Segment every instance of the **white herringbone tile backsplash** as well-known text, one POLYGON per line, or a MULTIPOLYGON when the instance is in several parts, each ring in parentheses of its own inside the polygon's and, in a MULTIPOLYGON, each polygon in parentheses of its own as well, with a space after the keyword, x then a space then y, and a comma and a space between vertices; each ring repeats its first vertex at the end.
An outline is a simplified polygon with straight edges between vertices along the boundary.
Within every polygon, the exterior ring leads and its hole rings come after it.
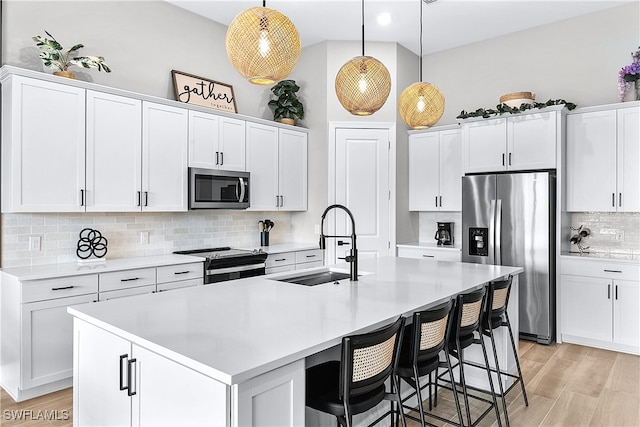
POLYGON ((75 253, 80 231, 87 227, 99 230, 108 240, 107 259, 140 256, 167 254, 177 250, 222 246, 259 246, 258 220, 269 218, 276 224, 270 235, 270 244, 293 241, 290 212, 255 212, 220 210, 216 211, 195 211, 171 213, 108 213, 48 214, 2 214, 2 268, 73 262, 77 260, 75 253), (41 236, 41 251, 29 251, 29 240, 30 236, 41 236), (142 244, 140 236, 142 231, 149 232, 149 243, 142 244))

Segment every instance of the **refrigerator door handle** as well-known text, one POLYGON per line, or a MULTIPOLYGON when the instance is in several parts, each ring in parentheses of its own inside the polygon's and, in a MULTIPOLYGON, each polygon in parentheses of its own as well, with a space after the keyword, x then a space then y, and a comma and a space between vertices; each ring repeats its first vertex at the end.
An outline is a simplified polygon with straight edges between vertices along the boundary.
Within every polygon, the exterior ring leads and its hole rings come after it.
POLYGON ((496 203, 495 214, 495 265, 502 265, 501 254, 501 236, 502 214, 502 199, 497 199, 496 203))
POLYGON ((490 204, 488 239, 488 264, 496 264, 495 255, 495 229, 496 221, 495 223, 496 207, 496 200, 491 200, 490 204))

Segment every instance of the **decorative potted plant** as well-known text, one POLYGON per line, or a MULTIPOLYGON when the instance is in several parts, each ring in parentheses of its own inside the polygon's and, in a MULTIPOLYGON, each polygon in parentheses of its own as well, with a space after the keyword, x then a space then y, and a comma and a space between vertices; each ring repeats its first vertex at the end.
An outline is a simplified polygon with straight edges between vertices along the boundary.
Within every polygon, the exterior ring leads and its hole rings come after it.
POLYGON ((112 71, 102 56, 79 56, 70 58, 71 53, 83 48, 84 44, 77 44, 68 49, 64 49, 51 34, 45 31, 46 35, 50 38, 45 38, 41 36, 36 36, 32 38, 41 51, 39 55, 46 67, 57 70, 53 74, 64 77, 75 79, 75 74, 67 70, 70 65, 74 65, 86 68, 96 68, 107 73, 112 71))
POLYGON ((297 119, 302 119, 304 116, 304 107, 297 97, 296 93, 300 88, 295 82, 294 80, 282 80, 272 87, 271 90, 278 99, 273 99, 268 102, 269 106, 274 107, 274 120, 293 125, 297 119))
POLYGON ((624 67, 619 71, 618 78, 618 98, 621 103, 624 99, 626 94, 630 89, 632 81, 635 86, 635 100, 640 100, 640 46, 635 53, 631 53, 633 61, 631 64, 624 67))

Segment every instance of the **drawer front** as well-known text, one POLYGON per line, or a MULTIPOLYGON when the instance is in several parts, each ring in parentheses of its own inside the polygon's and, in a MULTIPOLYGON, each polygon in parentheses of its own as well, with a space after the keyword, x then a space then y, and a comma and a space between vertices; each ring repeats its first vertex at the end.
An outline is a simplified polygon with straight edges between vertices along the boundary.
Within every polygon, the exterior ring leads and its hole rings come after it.
POLYGON ((292 264, 288 265, 287 265, 276 267, 266 268, 266 273, 267 275, 276 273, 280 273, 295 270, 296 266, 292 264))
POLYGON ((157 285, 157 292, 162 292, 174 289, 189 287, 200 286, 204 284, 204 279, 201 278, 197 279, 184 280, 175 282, 169 282, 157 285))
POLYGON ((109 273, 103 273, 99 274, 99 288, 100 292, 124 289, 156 284, 156 268, 145 268, 143 269, 137 269, 113 272, 109 273))
POLYGON ((295 269, 298 270, 306 269, 310 268, 321 267, 323 266, 323 261, 321 260, 317 260, 319 261, 315 261, 304 263, 302 263, 296 264, 295 269))
POLYGON ((577 275, 584 276, 605 278, 609 279, 632 280, 637 281, 640 276, 640 264, 626 263, 618 263, 614 262, 589 259, 561 259, 561 274, 577 275))
POLYGON ((302 251, 295 253, 295 262, 296 264, 312 262, 319 261, 323 261, 323 250, 319 249, 312 250, 302 251))
POLYGON ((92 274, 86 275, 63 277, 53 279, 33 280, 22 282, 22 303, 47 300, 88 294, 98 292, 98 274, 92 274))
POLYGON ((291 265, 295 264, 295 252, 289 252, 287 253, 273 254, 269 254, 266 261, 266 268, 285 266, 286 265, 291 265))
POLYGON ((157 282, 158 284, 178 281, 196 279, 203 279, 204 275, 204 267, 203 262, 197 262, 193 263, 168 266, 157 267, 157 282))
POLYGON ((457 251, 433 249, 398 247, 398 257, 412 258, 417 259, 430 259, 444 261, 461 261, 461 252, 457 251))
POLYGON ((104 292, 99 292, 99 301, 104 301, 112 299, 144 294, 149 294, 154 293, 156 289, 156 285, 149 285, 145 286, 141 286, 127 289, 115 290, 104 292))

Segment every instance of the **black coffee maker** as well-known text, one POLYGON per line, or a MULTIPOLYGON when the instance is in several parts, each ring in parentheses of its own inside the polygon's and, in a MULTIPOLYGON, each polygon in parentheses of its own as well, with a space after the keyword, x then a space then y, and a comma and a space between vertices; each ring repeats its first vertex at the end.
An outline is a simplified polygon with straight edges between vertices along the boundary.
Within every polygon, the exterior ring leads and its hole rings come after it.
POLYGON ((438 246, 449 245, 453 245, 454 241, 453 229, 454 223, 452 222, 437 222, 437 230, 435 236, 438 246))

